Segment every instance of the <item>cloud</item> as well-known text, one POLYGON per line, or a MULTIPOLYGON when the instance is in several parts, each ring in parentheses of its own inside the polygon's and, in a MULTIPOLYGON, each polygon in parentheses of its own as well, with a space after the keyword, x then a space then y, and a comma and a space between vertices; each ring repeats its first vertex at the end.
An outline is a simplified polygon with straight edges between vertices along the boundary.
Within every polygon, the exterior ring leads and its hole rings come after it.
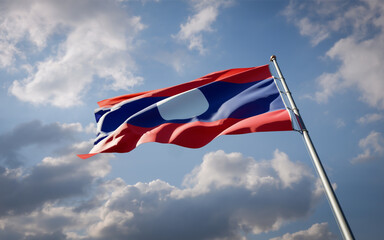
POLYGON ((384 54, 376 50, 384 47, 384 30, 381 35, 374 38, 361 42, 357 42, 354 38, 350 37, 340 40, 326 53, 329 58, 341 61, 341 65, 337 73, 329 75, 323 75, 318 79, 322 83, 323 81, 330 82, 323 79, 331 77, 336 84, 321 84, 321 90, 315 94, 320 99, 326 99, 342 90, 342 88, 354 88, 358 90, 360 94, 360 99, 372 107, 380 109, 384 109, 384 96, 382 93, 384 90, 384 84, 380 79, 384 71, 380 64, 384 61, 384 54))
POLYGON ((222 151, 213 152, 206 155, 202 164, 193 170, 191 174, 187 175, 183 184, 185 186, 191 186, 190 191, 194 194, 201 194, 208 191, 212 188, 235 187, 242 186, 248 189, 253 189, 259 185, 268 184, 274 185, 277 184, 284 188, 292 187, 293 183, 299 182, 302 178, 310 176, 307 169, 302 165, 291 162, 286 154, 277 150, 274 154, 274 159, 265 162, 257 163, 253 158, 244 158, 241 153, 233 153, 227 154, 222 151))
POLYGON ((382 114, 376 113, 372 113, 374 114, 367 114, 359 118, 357 121, 359 124, 367 124, 383 120, 384 119, 384 115, 382 114))
MULTIPOLYGON (((301 176, 296 175, 297 168, 280 168, 282 163, 287 163, 283 153, 276 152, 272 162, 257 162, 251 158, 245 158, 239 153, 226 154, 222 151, 206 154, 202 164, 186 177, 184 184, 190 186, 183 189, 179 189, 159 180, 147 184, 139 183, 134 186, 125 186, 117 196, 109 200, 108 205, 104 206, 108 213, 125 212, 125 218, 108 214, 96 225, 92 229, 95 238, 109 238, 120 239, 119 237, 139 239, 173 239, 180 235, 184 239, 241 239, 241 232, 252 233, 256 234, 278 229, 283 222, 305 216, 316 200, 311 182, 312 179, 305 170, 301 176), (293 178, 288 177, 292 171, 293 178), (288 187, 287 183, 292 184, 288 187)), ((288 160, 288 165, 292 163, 294 167, 303 168, 298 164, 294 164, 288 160)))
POLYGON ((180 30, 174 37, 177 39, 188 43, 188 48, 191 50, 198 50, 201 55, 206 53, 207 49, 203 45, 203 32, 213 32, 212 26, 219 14, 220 8, 227 6, 231 3, 231 1, 209 0, 199 1, 193 0, 195 1, 191 1, 195 12, 194 16, 189 16, 186 23, 180 25, 180 30))
POLYGON ((315 24, 311 22, 308 18, 303 18, 298 21, 297 24, 300 30, 300 34, 306 36, 310 36, 312 45, 317 45, 322 41, 329 37, 329 33, 326 29, 326 28, 319 24, 315 24))
MULTIPOLYGON (((0 204, 3 215, 0 219, 0 236, 12 235, 22 239, 27 236, 34 237, 56 235, 64 239, 199 239, 244 239, 244 234, 252 233, 256 234, 279 229, 282 224, 307 216, 320 199, 319 188, 314 177, 304 165, 291 161, 285 153, 276 150, 272 159, 259 161, 245 157, 239 153, 227 153, 220 151, 210 153, 205 156, 203 162, 185 177, 183 189, 173 186, 161 180, 157 180, 147 183, 126 184, 122 179, 101 180, 110 169, 106 159, 101 158, 88 161, 76 160, 70 154, 55 158, 46 158, 27 176, 23 176, 20 181, 30 181, 22 193, 15 183, 13 189, 19 194, 10 194, 20 200, 12 204, 0 204), (33 191, 40 183, 42 190, 33 191), (72 198, 81 194, 88 197, 72 198), (87 194, 86 189, 94 189, 87 194)), ((9 179, 11 174, 4 170, 2 174, 9 179)), ((85 147, 84 143, 77 146, 76 152, 85 147)))
POLYGON ((153 59, 157 61, 174 69, 177 73, 181 74, 185 71, 186 67, 187 66, 192 62, 191 57, 185 50, 180 49, 172 52, 170 52, 163 50, 153 55, 153 59))
POLYGON ((337 238, 333 233, 329 231, 328 223, 318 223, 313 225, 312 225, 309 229, 297 232, 292 234, 288 233, 280 237, 269 239, 272 240, 323 240, 336 240, 337 238))
POLYGON ((380 80, 384 73, 382 66, 384 59, 384 53, 378 50, 384 48, 384 5, 379 1, 363 0, 356 2, 341 1, 315 1, 305 2, 291 1, 284 13, 290 21, 294 22, 298 27, 302 35, 309 36, 313 45, 317 45, 324 40, 332 37, 334 33, 343 34, 344 32, 345 37, 337 39, 335 43, 326 53, 326 57, 333 60, 338 61, 340 65, 337 71, 332 73, 323 73, 317 80, 320 89, 315 94, 314 99, 320 102, 325 102, 334 95, 352 88, 357 90, 360 95, 360 99, 372 107, 380 109, 384 109, 384 83, 380 80), (343 12, 342 16, 339 12, 343 12))
POLYGON ((84 129, 80 123, 76 123, 64 124, 56 123, 44 124, 38 120, 32 121, 20 124, 10 131, 0 134, 0 162, 4 162, 7 167, 16 167, 22 165, 22 157, 20 150, 30 146, 45 146, 64 142, 68 140, 73 140, 76 132, 87 132, 91 131, 92 125, 90 125, 84 129))
POLYGON ((9 92, 21 100, 37 104, 50 104, 57 107, 69 107, 81 104, 84 95, 96 77, 105 80, 104 87, 112 90, 127 89, 142 82, 142 77, 135 75, 136 65, 130 54, 133 52, 137 35, 144 27, 139 16, 127 16, 117 1, 87 1, 4 1, 0 19, 0 67, 10 68, 16 64, 21 65, 24 61, 29 70, 28 76, 20 80, 15 80, 9 88, 9 92), (34 61, 29 59, 39 59, 34 61))
POLYGON ((337 128, 341 128, 346 126, 346 124, 344 120, 340 118, 339 117, 336 121, 336 124, 337 128))
POLYGON ((380 1, 376 0, 361 0, 356 2, 352 2, 343 0, 327 1, 319 1, 315 0, 309 1, 305 1, 291 0, 289 4, 282 13, 287 19, 298 27, 300 34, 310 38, 310 41, 314 47, 327 39, 331 38, 333 33, 347 32, 351 32, 351 36, 357 39, 364 39, 369 32, 371 24, 378 24, 381 20, 376 20, 382 18, 376 14, 382 12, 380 1), (339 14, 342 10, 343 14, 339 14))
POLYGON ((1 167, 0 176, 0 217, 20 215, 31 212, 49 203, 84 194, 88 191, 88 189, 95 179, 104 177, 110 170, 106 156, 94 159, 92 162, 81 161, 75 154, 79 152, 84 151, 86 147, 90 147, 91 143, 85 142, 72 146, 72 151, 64 155, 56 158, 50 157, 46 157, 37 165, 28 170, 18 169, 14 170, 1 167))
POLYGON ((334 15, 337 11, 337 5, 341 6, 340 5, 340 1, 334 1, 326 3, 322 1, 309 1, 303 2, 301 1, 291 0, 289 4, 282 13, 288 20, 298 27, 300 34, 310 38, 310 42, 314 47, 324 40, 330 37, 330 32, 340 29, 340 24, 334 24, 334 20, 326 20, 322 19, 322 22, 317 22, 325 15, 334 15), (311 13, 309 14, 303 14, 303 12, 311 13))
POLYGON ((207 154, 204 158, 203 163, 186 176, 184 183, 185 188, 177 188, 157 179, 149 183, 138 183, 134 185, 123 185, 116 190, 102 208, 103 215, 98 223, 91 226, 89 230, 92 239, 154 239, 242 239, 242 232, 255 234, 276 230, 285 222, 306 216, 318 200, 316 181, 307 168, 298 163, 291 162, 285 153, 276 151, 272 160, 258 162, 251 158, 245 158, 239 153, 226 154, 222 150, 207 154))
POLYGON ((61 232, 45 233, 40 233, 29 235, 28 238, 25 238, 24 234, 20 233, 17 229, 8 229, 5 231, 0 231, 0 237, 1 239, 14 240, 26 239, 31 240, 53 240, 51 239, 58 240, 65 240, 67 239, 65 235, 61 232))
POLYGON ((360 154, 356 157, 351 160, 352 163, 361 163, 371 161, 381 157, 384 156, 384 139, 381 133, 374 131, 372 131, 368 136, 364 138, 359 141, 359 147, 363 149, 363 153, 360 154))

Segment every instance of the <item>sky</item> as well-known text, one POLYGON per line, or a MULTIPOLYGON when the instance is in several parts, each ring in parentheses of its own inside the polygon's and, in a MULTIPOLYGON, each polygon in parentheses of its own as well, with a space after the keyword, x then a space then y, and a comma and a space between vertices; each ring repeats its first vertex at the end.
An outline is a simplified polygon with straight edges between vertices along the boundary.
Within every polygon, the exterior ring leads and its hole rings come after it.
MULTIPOLYGON (((382 236, 384 209, 384 80, 384 2, 380 0, 310 0, 306 1, 286 0, 200 0, 171 1, 167 0, 86 0, 80 1, 0 0, 0 166, 0 239, 55 239, 78 240, 117 239, 292 240, 334 240, 342 237, 300 134, 296 131, 259 133, 218 137, 202 148, 191 149, 169 144, 145 143, 128 153, 116 154, 100 154, 84 161, 75 155, 86 153, 92 148, 96 130, 94 114, 98 101, 116 96, 166 87, 190 81, 215 71, 269 64, 270 55, 275 55, 302 116, 356 239, 372 240, 382 236)), ((271 72, 277 77, 274 67, 270 65, 271 72)))

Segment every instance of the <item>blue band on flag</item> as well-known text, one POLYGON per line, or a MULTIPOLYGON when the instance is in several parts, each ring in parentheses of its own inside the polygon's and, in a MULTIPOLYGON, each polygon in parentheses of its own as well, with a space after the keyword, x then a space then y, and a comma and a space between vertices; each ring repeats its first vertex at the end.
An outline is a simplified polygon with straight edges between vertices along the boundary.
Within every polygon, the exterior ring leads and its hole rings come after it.
POLYGON ((110 132, 115 130, 130 117, 141 110, 146 108, 166 98, 167 97, 151 97, 149 98, 141 98, 121 104, 121 105, 113 109, 99 109, 95 114, 97 123, 101 117, 104 116, 100 131, 105 132, 110 132))

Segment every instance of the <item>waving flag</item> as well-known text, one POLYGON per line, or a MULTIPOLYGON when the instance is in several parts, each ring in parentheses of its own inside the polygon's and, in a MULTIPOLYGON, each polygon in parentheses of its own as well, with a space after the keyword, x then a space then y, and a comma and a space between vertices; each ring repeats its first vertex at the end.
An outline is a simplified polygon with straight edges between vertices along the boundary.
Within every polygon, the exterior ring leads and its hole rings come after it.
POLYGON ((218 136, 223 135, 270 131, 287 131, 293 129, 289 112, 287 111, 272 77, 268 65, 258 67, 233 69, 212 73, 190 82, 167 88, 126 95, 104 100, 98 103, 100 108, 95 110, 95 115, 97 123, 97 137, 89 154, 83 154, 78 156, 85 159, 98 153, 113 152, 129 152, 139 145, 148 142, 170 143, 191 148, 198 148, 204 146, 218 136))

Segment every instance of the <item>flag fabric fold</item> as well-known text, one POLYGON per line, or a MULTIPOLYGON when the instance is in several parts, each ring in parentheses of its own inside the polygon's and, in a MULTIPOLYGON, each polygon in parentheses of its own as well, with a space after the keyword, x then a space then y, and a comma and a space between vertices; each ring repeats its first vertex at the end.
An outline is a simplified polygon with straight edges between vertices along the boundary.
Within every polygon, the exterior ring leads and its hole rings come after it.
POLYGON ((94 145, 89 154, 77 155, 84 159, 99 153, 112 152, 129 152, 141 144, 148 142, 169 143, 191 148, 199 148, 207 144, 218 136, 224 135, 271 131, 288 131, 293 129, 290 115, 284 104, 267 65, 258 67, 231 69, 212 73, 192 81, 171 87, 121 96, 104 100, 98 103, 100 108, 94 110, 97 124, 97 135, 94 145))

